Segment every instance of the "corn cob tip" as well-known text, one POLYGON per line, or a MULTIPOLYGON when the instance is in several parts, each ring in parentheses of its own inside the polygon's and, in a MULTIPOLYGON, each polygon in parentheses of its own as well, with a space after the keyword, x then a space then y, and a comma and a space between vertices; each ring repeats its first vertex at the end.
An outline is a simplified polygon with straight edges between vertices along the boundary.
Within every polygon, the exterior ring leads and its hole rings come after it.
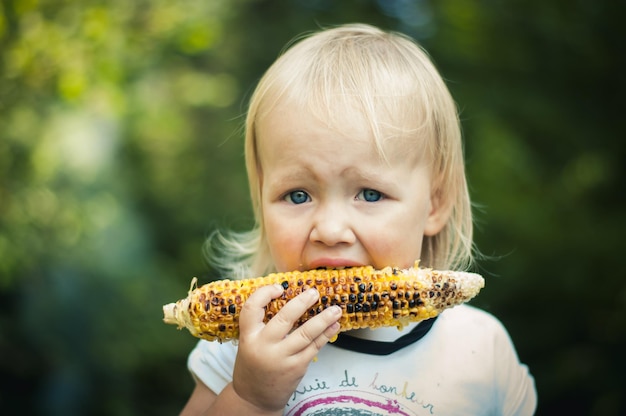
POLYGON ((174 303, 170 303, 163 306, 163 311, 164 317, 163 319, 164 323, 176 325, 179 330, 186 327, 192 335, 197 337, 200 335, 198 330, 194 324, 190 312, 191 294, 189 296, 174 303))
POLYGON ((171 303, 163 306, 163 309, 164 317, 163 321, 168 324, 179 324, 178 320, 176 318, 176 303, 171 303))

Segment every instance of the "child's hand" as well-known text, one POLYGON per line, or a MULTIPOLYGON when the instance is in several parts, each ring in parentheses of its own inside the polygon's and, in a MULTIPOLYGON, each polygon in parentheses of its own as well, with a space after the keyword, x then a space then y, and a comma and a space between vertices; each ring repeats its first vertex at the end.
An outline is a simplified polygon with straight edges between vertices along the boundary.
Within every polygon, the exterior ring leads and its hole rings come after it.
POLYGON ((279 284, 260 288, 252 294, 243 306, 240 316, 240 331, 238 352, 234 368, 233 381, 234 390, 244 400, 265 411, 275 411, 282 410, 312 361, 319 351, 339 330, 338 320, 342 310, 337 306, 328 308, 299 327, 292 331, 293 324, 317 301, 319 294, 315 289, 308 289, 286 304, 267 324, 263 323, 265 306, 273 299, 281 295, 284 290, 279 284))

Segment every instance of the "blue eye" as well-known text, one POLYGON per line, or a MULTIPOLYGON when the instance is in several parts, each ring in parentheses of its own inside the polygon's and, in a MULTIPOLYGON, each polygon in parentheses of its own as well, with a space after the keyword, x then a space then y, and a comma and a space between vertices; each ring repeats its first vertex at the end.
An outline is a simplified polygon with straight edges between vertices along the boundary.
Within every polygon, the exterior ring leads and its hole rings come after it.
POLYGON ((359 194, 357 198, 362 199, 368 202, 376 202, 382 199, 383 196, 381 192, 371 189, 363 189, 359 194))
POLYGON ((309 196, 306 192, 299 190, 296 191, 293 191, 287 194, 286 199, 291 202, 295 204, 301 204, 306 202, 310 200, 309 196))

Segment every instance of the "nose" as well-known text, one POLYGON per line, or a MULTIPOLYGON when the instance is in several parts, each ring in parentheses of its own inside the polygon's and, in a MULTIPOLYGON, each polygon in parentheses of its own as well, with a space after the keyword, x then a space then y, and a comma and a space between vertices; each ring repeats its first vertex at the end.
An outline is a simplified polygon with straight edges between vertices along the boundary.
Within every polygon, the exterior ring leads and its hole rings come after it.
POLYGON ((321 206, 317 211, 314 220, 310 235, 310 241, 316 243, 321 243, 328 246, 334 246, 340 244, 353 244, 356 240, 356 236, 353 230, 349 213, 344 209, 336 205, 321 206))

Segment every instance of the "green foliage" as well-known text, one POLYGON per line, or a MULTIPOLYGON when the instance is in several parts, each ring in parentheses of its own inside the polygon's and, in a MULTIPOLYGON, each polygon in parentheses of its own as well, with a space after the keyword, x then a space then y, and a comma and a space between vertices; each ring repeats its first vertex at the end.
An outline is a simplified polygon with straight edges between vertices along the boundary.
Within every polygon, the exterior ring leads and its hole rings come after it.
POLYGON ((2 310, 0 348, 0 371, 4 376, 0 406, 29 413, 56 414, 93 414, 176 413, 193 384, 185 368, 185 356, 195 342, 162 325, 160 307, 185 293, 192 275, 209 273, 202 260, 201 247, 206 234, 238 206, 234 219, 248 216, 247 192, 241 167, 241 143, 230 139, 237 128, 239 84, 229 62, 220 57, 230 10, 246 3, 187 1, 184 8, 171 2, 17 2, 3 4, 3 20, 0 117, 0 279, 2 310), (169 403, 151 403, 149 399, 160 392, 159 397, 171 397, 169 403))
POLYGON ((522 359, 529 364, 535 376, 540 396, 541 414, 622 414, 625 410, 623 373, 626 365, 621 352, 626 344, 626 290, 620 240, 625 231, 623 168, 625 149, 620 132, 620 104, 626 91, 617 71, 624 66, 624 55, 619 52, 618 17, 625 7, 610 2, 579 2, 577 7, 557 2, 527 2, 503 3, 484 1, 481 9, 465 10, 455 1, 441 8, 440 33, 427 41, 448 80, 461 108, 467 148, 468 172, 474 200, 479 204, 477 244, 485 254, 501 257, 495 262, 482 262, 485 273, 493 274, 478 302, 503 320, 511 332, 522 359), (454 13, 463 13, 461 20, 454 13))
POLYGON ((7 0, 0 3, 0 407, 12 414, 177 414, 194 386, 184 363, 196 340, 161 323, 161 306, 184 295, 193 275, 205 281, 215 277, 201 255, 203 239, 216 227, 245 229, 251 225, 240 128, 247 98, 257 79, 292 37, 321 26, 360 21, 406 32, 421 41, 436 61, 462 110, 471 191, 477 206, 477 245, 489 258, 479 263, 489 282, 476 303, 497 315, 507 326, 523 360, 535 375, 540 398, 540 415, 557 413, 601 415, 624 414, 626 297, 620 239, 626 229, 623 176, 624 147, 620 111, 625 89, 618 70, 624 67, 620 19, 625 7, 619 2, 527 2, 394 0, 305 1, 229 0, 171 2, 166 0, 113 1, 7 0))

